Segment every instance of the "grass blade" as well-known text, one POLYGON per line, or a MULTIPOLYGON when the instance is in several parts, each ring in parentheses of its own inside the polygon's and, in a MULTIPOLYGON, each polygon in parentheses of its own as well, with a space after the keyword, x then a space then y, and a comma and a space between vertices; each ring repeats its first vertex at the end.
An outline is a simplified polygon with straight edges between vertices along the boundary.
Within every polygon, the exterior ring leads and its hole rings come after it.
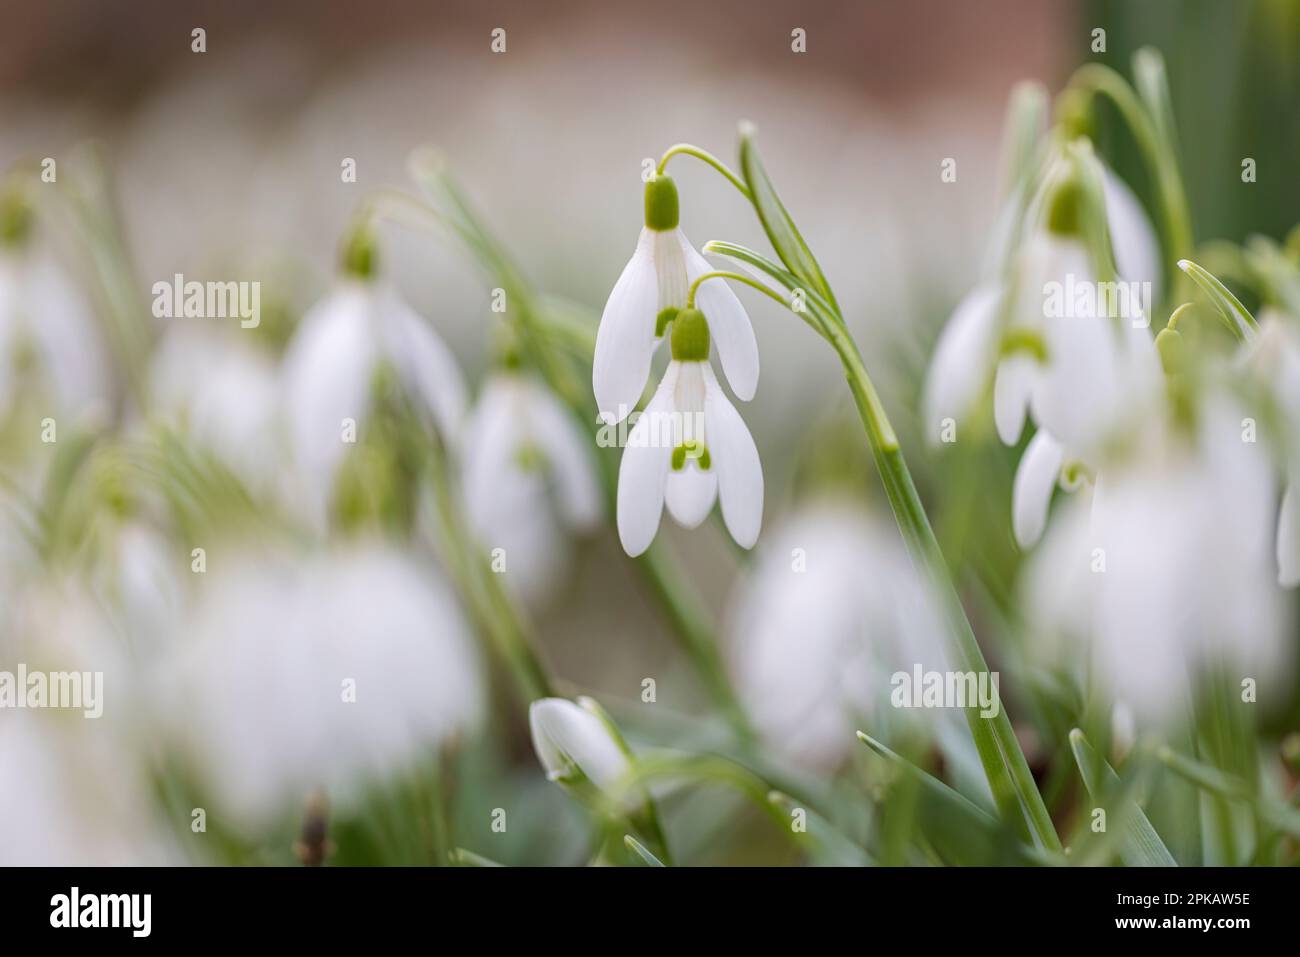
MULTIPOLYGON (((1118 810, 1123 819, 1124 837, 1120 845, 1120 856, 1127 866, 1178 866, 1176 862, 1142 810, 1135 801, 1123 800, 1118 810)), ((1115 793, 1123 784, 1115 772, 1090 744, 1081 730, 1076 728, 1071 731, 1069 737, 1071 748, 1089 794, 1096 800, 1101 801, 1106 793, 1115 793)))

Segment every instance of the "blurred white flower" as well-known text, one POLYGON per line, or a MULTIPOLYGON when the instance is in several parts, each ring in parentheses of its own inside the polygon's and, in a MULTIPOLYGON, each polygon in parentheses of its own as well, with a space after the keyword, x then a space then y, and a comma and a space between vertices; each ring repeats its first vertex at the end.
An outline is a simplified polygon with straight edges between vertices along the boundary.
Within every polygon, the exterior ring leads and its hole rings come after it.
POLYGON ((326 787, 332 802, 346 804, 364 788, 437 753, 440 744, 477 723, 484 704, 483 678, 475 646, 458 607, 436 572, 405 552, 373 543, 321 556, 278 561, 250 554, 229 556, 220 570, 212 570, 186 635, 159 679, 158 710, 199 777, 239 824, 253 829, 272 821, 277 813, 298 806, 309 789, 326 787))
MULTIPOLYGON (((1034 330, 1042 326, 1043 284, 1073 273, 1078 284, 1096 275, 1078 238, 1056 238, 1037 220, 1043 211, 1032 208, 1026 215, 1029 231, 1016 255, 1021 259, 1014 287, 1005 291, 1000 278, 984 281, 959 303, 939 338, 925 384, 924 400, 927 434, 933 443, 940 439, 944 418, 959 423, 971 413, 983 396, 990 377, 997 367, 1001 399, 996 404, 998 433, 1008 445, 1017 442, 1033 388, 1024 380, 1031 378, 1029 358, 1015 355, 999 359, 1000 328, 998 312, 1004 295, 1010 296, 1014 321, 1034 330)), ((1111 170, 1103 166, 1104 197, 1118 276, 1127 281, 1150 283, 1154 295, 1160 280, 1159 248, 1155 233, 1137 197, 1111 170)), ((1009 204, 1001 220, 1008 220, 1009 204)))
MULTIPOLYGON (((610 294, 599 325, 593 365, 593 388, 602 419, 611 424, 621 421, 636 407, 648 379, 653 355, 668 318, 685 307, 690 284, 714 268, 691 245, 679 228, 677 190, 670 176, 659 175, 646 183, 646 220, 635 251, 610 294)), ((722 368, 736 396, 747 402, 755 393, 759 371, 757 344, 748 315, 731 289, 721 278, 703 282, 696 293, 696 306, 706 317, 712 337, 716 340, 722 368)))
POLYGON ((1242 438, 1243 410, 1217 395, 1206 400, 1195 437, 1154 429, 1145 434, 1137 459, 1109 465, 1092 498, 1075 500, 1049 532, 1022 580, 1023 605, 1030 632, 1041 637, 1033 647, 1067 662, 1079 661, 1079 644, 1088 649, 1097 678, 1143 722, 1164 721, 1184 712, 1198 677, 1214 667, 1227 667, 1230 677, 1255 677, 1263 688, 1285 676, 1289 652, 1285 637, 1285 616, 1273 560, 1276 483, 1266 449, 1242 438))
POLYGON ((529 712, 530 728, 534 749, 542 766, 551 780, 565 780, 577 770, 601 790, 609 790, 617 785, 630 768, 630 762, 626 752, 602 717, 595 713, 587 699, 579 699, 579 704, 560 698, 546 698, 532 702, 529 712))
POLYGON ((35 386, 46 391, 38 394, 53 401, 48 413, 78 416, 106 414, 112 397, 106 348, 89 304, 72 280, 43 244, 31 242, 25 237, 0 237, 0 416, 5 415, 20 396, 35 386))
POLYGON ((672 322, 672 359, 656 392, 630 433, 620 466, 617 501, 617 525, 623 548, 633 557, 647 550, 657 533, 665 502, 672 517, 684 527, 695 528, 707 517, 717 498, 728 530, 739 545, 749 549, 756 543, 761 525, 763 504, 763 475, 757 450, 749 430, 722 390, 708 362, 709 331, 700 311, 683 309, 672 322))
POLYGON ((20 663, 31 673, 80 673, 80 707, 67 710, 6 709, 0 712, 0 761, 7 783, 0 790, 0 865, 59 866, 159 865, 181 863, 178 850, 169 837, 165 819, 155 802, 148 767, 152 735, 148 724, 141 665, 104 603, 76 579, 50 576, 30 567, 5 579, 12 591, 0 601, 0 668, 13 672, 20 663))
POLYGON ((185 862, 163 825, 167 819, 155 804, 137 749, 128 745, 113 724, 52 712, 13 712, 0 719, 0 767, 4 768, 7 785, 0 789, 0 866, 101 866, 174 865, 185 862))
POLYGON ((1270 392, 1277 411, 1282 418, 1283 438, 1290 441, 1281 449, 1285 486, 1279 513, 1276 540, 1276 555, 1279 583, 1288 588, 1300 585, 1300 335, 1282 314, 1271 309, 1261 313, 1259 334, 1239 351, 1240 359, 1263 383, 1270 392))
POLYGON ((587 438, 552 392, 534 378, 515 371, 494 373, 487 381, 467 423, 462 450, 463 492, 470 523, 484 547, 505 549, 507 582, 527 601, 538 601, 552 589, 568 558, 567 532, 586 532, 598 524, 602 515, 601 493, 587 438))
POLYGON ((456 444, 466 405, 464 380, 452 354, 427 322, 415 312, 392 289, 378 282, 348 278, 341 280, 333 292, 305 314, 285 354, 283 369, 283 402, 292 450, 315 515, 325 514, 336 470, 348 447, 343 438, 344 420, 352 419, 360 431, 370 408, 374 376, 383 363, 391 366, 404 390, 450 445, 456 444))
POLYGON ((795 513, 763 546, 752 569, 734 593, 728 617, 728 657, 743 704, 763 738, 783 756, 803 766, 825 770, 839 764, 858 745, 855 730, 876 730, 902 717, 890 704, 891 674, 920 664, 927 670, 944 669, 944 619, 909 560, 895 531, 877 523, 856 506, 826 501, 795 513))
POLYGON ((279 377, 274 362, 254 348, 238 342, 239 333, 217 334, 201 330, 173 328, 164 338, 153 357, 150 370, 151 414, 210 452, 237 475, 251 490, 270 490, 280 481, 283 463, 279 414, 279 377))
POLYGON ((1127 286, 1109 302, 1089 252, 1078 232, 1080 188, 1067 177, 1049 188, 1040 207, 1031 211, 1029 232, 1016 252, 1013 288, 989 281, 965 297, 940 337, 925 386, 925 415, 932 442, 942 438, 947 418, 958 424, 984 395, 990 368, 996 366, 993 388, 994 419, 999 436, 1006 445, 1017 444, 1030 413, 1038 429, 1017 470, 1012 511, 1015 536, 1022 548, 1035 544, 1043 532, 1053 489, 1059 484, 1073 490, 1094 479, 1104 444, 1155 402, 1163 376, 1139 296, 1130 295, 1134 283, 1148 282, 1153 291, 1158 277, 1158 255, 1153 232, 1135 196, 1108 170, 1104 171, 1105 201, 1120 283, 1127 286), (1096 311, 1077 315, 1071 290, 1090 291, 1096 311), (998 315, 1005 302, 1010 304, 1010 326, 1003 330, 998 315), (1056 291, 1065 311, 1054 308, 1049 290, 1056 291), (1013 345, 1003 354, 1003 341, 1013 345))

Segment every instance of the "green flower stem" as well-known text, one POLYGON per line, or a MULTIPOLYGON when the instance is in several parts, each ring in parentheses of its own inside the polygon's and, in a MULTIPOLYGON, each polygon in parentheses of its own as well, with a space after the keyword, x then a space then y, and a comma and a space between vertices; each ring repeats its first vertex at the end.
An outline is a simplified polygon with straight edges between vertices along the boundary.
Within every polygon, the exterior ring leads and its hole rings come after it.
MULTIPOLYGON (((888 418, 850 335, 832 328, 832 344, 841 358, 847 381, 865 427, 874 458, 896 518, 913 558, 932 577, 950 619, 960 668, 979 673, 989 669, 952 581, 933 531, 888 418)), ((1009 822, 1028 820, 1035 837, 1047 850, 1060 850, 1060 841, 1015 735, 1005 709, 1000 709, 996 718, 983 719, 974 708, 965 712, 997 806, 1009 822)))
MULTIPOLYGON (((437 156, 422 150, 409 163, 414 178, 432 197, 444 199, 449 208, 444 211, 394 190, 376 199, 381 211, 410 207, 424 223, 444 226, 465 245, 487 274, 503 284, 526 351, 551 389, 565 402, 582 429, 589 429, 595 415, 588 388, 577 383, 571 361, 555 346, 580 347, 584 361, 589 361, 594 345, 562 305, 539 297, 505 249, 490 235, 437 156)), ((658 602, 705 689, 725 715, 743 745, 754 741, 755 733, 730 682, 720 654, 718 638, 695 591, 677 571, 660 542, 633 561, 658 602)), ((599 473, 610 515, 616 510, 617 466, 609 454, 597 454, 599 473)), ((515 666, 520 683, 537 684, 536 669, 521 659, 515 666)), ((510 621, 494 626, 503 635, 499 642, 508 645, 513 643, 510 621)), ((676 151, 708 158, 708 154, 684 146, 676 151)), ((499 586, 489 569, 488 577, 499 586)), ((670 150, 663 163, 674 153, 670 150)))
POLYGON ((447 456, 439 443, 433 442, 431 474, 436 508, 447 548, 449 566, 482 629, 510 671, 523 706, 553 694, 547 673, 530 644, 528 633, 512 599, 464 522, 464 511, 456 484, 451 476, 447 456))
POLYGON ((612 789, 614 797, 629 793, 652 780, 682 778, 698 783, 720 784, 732 788, 746 798, 767 817, 801 850, 804 846, 799 835, 793 831, 790 820, 779 804, 768 799, 772 791, 770 785, 743 765, 717 755, 685 755, 653 752, 639 756, 619 786, 612 789))
POLYGON ((672 146, 661 156, 656 170, 661 176, 665 171, 668 163, 675 155, 687 155, 692 156, 706 163, 722 175, 738 190, 748 199, 752 200, 752 196, 749 188, 740 177, 715 156, 707 151, 688 143, 680 143, 672 146))
POLYGON ((1148 165, 1159 194, 1166 239, 1169 245, 1164 259, 1171 261, 1191 255, 1195 246, 1188 201, 1177 162, 1162 139, 1150 115, 1133 89, 1118 72, 1103 64, 1090 62, 1075 72, 1070 84, 1071 88, 1106 97, 1115 105, 1129 127, 1148 165))
MULTIPOLYGON (((706 691, 720 709, 742 743, 747 745, 756 740, 756 734, 727 674, 719 647, 718 638, 697 598, 658 543, 634 560, 660 604, 706 691)), ((612 507, 617 492, 608 495, 612 507)))
MULTIPOLYGON (((792 291, 803 289, 807 306, 840 359, 864 427, 874 459, 903 537, 917 566, 933 580, 952 625, 952 646, 959 663, 967 670, 985 673, 988 669, 900 449, 895 432, 869 376, 825 275, 777 194, 756 152, 752 127, 742 123, 740 149, 741 165, 751 189, 752 204, 785 269, 759 255, 731 244, 710 243, 706 248, 724 252, 758 269, 792 291)), ((1060 850, 1060 840, 1003 708, 994 719, 982 719, 975 708, 965 710, 969 727, 1000 814, 1028 838, 1031 832, 1041 846, 1050 851, 1060 850)))

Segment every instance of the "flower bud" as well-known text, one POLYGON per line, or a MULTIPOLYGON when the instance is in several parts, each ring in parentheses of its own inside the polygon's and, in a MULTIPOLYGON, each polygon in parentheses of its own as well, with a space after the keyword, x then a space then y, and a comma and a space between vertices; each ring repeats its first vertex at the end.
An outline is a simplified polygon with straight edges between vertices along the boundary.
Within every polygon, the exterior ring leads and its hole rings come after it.
POLYGON ((532 741, 540 762, 551 779, 563 783, 577 783, 584 777, 600 789, 607 790, 615 786, 629 770, 630 762, 626 749, 609 724, 593 710, 595 704, 587 699, 579 699, 581 705, 559 698, 544 698, 531 703, 529 717, 532 741))

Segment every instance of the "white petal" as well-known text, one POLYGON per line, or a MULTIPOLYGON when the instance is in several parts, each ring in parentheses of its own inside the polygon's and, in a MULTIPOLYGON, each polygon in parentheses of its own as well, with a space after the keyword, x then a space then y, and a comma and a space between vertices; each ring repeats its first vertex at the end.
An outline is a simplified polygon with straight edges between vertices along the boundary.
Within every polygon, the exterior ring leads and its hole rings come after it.
POLYGON ((1037 363, 1033 357, 1022 354, 1013 354, 1002 359, 997 366, 994 389, 994 415, 998 434, 1005 445, 1014 445, 1020 440, 1037 371, 1037 363))
POLYGON ((555 490, 561 514, 570 525, 579 530, 589 529, 599 522, 603 513, 601 492, 590 450, 593 439, 580 430, 574 418, 549 389, 537 382, 525 380, 524 400, 528 404, 525 413, 534 440, 545 454, 555 483, 555 490))
POLYGON ((637 404, 645 387, 656 342, 655 329, 659 298, 658 282, 652 255, 655 232, 643 228, 635 251, 609 296, 598 329, 593 365, 593 389, 603 421, 613 424, 623 419, 637 404))
POLYGON ((529 721, 532 740, 540 762, 549 774, 566 771, 571 760, 597 787, 607 789, 617 785, 629 768, 627 757, 602 720, 594 714, 565 699, 545 698, 532 703, 529 710, 529 721))
POLYGON ((665 489, 673 448, 671 437, 664 442, 664 416, 674 413, 673 394, 680 367, 678 362, 671 362, 658 389, 631 432, 620 465, 617 499, 617 524, 620 540, 627 554, 634 557, 644 552, 652 542, 657 532, 663 508, 665 489))
POLYGON ((710 451, 712 468, 718 472, 719 495, 724 520, 734 540, 744 548, 751 548, 756 542, 761 528, 764 488, 761 464, 755 443, 743 420, 722 391, 709 367, 706 363, 703 367, 706 384, 704 409, 705 417, 706 443, 710 451))
POLYGON ((568 546, 557 521, 547 487, 547 474, 540 468, 524 467, 520 454, 537 439, 529 424, 530 381, 517 375, 499 374, 489 377, 469 419, 462 448, 462 492, 469 521, 480 545, 487 551, 502 548, 507 558, 506 584, 512 592, 529 604, 543 602, 566 569, 568 546))
POLYGON ((1017 469, 1013 489, 1013 530, 1018 544, 1024 549, 1036 544, 1044 530, 1052 492, 1057 480, 1063 460, 1063 447, 1046 430, 1040 429, 1028 445, 1017 469))
POLYGON ((1283 587, 1290 588, 1300 584, 1300 487, 1294 482, 1288 485, 1283 497, 1277 528, 1277 557, 1279 569, 1279 582, 1283 587))
POLYGON ((1152 283, 1153 301, 1158 298, 1161 275, 1159 245, 1152 225, 1140 201, 1133 192, 1108 166, 1104 168, 1104 198, 1118 274, 1123 280, 1152 283))
POLYGON ((972 410, 986 387, 996 343, 997 318, 1000 290, 997 285, 987 284, 976 288, 961 301, 939 337, 927 376, 924 399, 928 437, 933 444, 939 441, 943 420, 950 418, 957 422, 972 410))
POLYGON ((711 468, 707 471, 702 471, 688 458, 682 469, 670 472, 667 480, 665 498, 669 513, 678 524, 688 528, 694 528, 701 524, 710 513, 717 496, 718 481, 716 468, 711 468))
POLYGON ((492 546, 499 545, 492 533, 498 524, 492 520, 500 513, 503 499, 513 503, 530 497, 515 488, 520 476, 516 458, 522 437, 515 383, 511 377, 491 376, 485 384, 467 422, 461 455, 463 495, 470 524, 482 536, 489 536, 482 544, 492 546))
POLYGON ((396 369, 407 391, 420 400, 433 417, 433 423, 444 437, 453 444, 458 438, 466 407, 466 388, 461 372, 453 354, 427 321, 416 312, 392 290, 380 289, 373 292, 382 342, 387 359, 396 369))
POLYGON ((378 355, 370 324, 370 305, 365 289, 351 284, 341 287, 305 314, 284 356, 284 407, 294 456, 313 500, 312 505, 321 511, 327 503, 336 468, 348 446, 342 441, 342 420, 349 418, 360 424, 369 409, 371 378, 378 355))
MULTIPOLYGON (((705 315, 713 342, 717 349, 723 370, 732 389, 740 400, 749 401, 755 393, 759 374, 759 355, 756 339, 748 316, 734 292, 724 279, 716 278, 702 283, 696 294, 696 305, 705 315)), ((686 258, 688 278, 692 283, 699 276, 716 269, 681 235, 682 248, 686 258)))

